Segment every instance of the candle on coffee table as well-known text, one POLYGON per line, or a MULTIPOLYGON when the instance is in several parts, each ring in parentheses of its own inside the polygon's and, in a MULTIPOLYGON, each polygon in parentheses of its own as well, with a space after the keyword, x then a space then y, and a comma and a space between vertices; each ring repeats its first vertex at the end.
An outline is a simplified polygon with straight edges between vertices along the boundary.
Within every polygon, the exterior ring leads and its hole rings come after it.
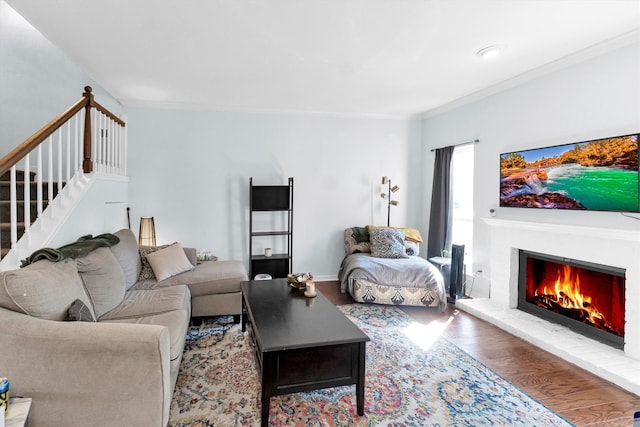
POLYGON ((315 296, 316 295, 315 284, 314 282, 307 282, 306 285, 305 295, 311 297, 315 296))

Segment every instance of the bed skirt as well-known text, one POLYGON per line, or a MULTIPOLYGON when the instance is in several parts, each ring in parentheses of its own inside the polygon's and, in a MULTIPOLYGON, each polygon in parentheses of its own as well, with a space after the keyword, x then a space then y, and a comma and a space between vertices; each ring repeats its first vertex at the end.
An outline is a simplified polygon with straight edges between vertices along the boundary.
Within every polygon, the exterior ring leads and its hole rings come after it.
POLYGON ((429 307, 438 307, 442 312, 446 307, 446 301, 441 301, 436 290, 423 287, 398 287, 378 284, 362 279, 353 279, 349 288, 350 294, 356 302, 395 305, 424 306, 429 307))

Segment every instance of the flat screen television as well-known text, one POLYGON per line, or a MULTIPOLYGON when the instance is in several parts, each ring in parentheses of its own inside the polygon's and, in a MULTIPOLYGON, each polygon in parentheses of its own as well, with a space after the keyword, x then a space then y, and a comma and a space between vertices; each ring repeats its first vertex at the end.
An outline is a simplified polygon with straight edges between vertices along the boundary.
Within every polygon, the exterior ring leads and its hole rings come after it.
POLYGON ((626 135, 500 154, 500 207, 514 207, 631 212, 640 212, 638 153, 638 133, 626 135))

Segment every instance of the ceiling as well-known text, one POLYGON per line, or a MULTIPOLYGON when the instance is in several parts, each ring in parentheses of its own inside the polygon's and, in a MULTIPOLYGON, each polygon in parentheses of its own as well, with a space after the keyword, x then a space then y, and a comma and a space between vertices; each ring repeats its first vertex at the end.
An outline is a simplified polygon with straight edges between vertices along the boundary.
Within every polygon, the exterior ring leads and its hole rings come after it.
POLYGON ((80 0, 7 0, 9 4, 125 106, 261 112, 299 112, 375 116, 409 116, 423 114, 491 92, 551 67, 640 40, 640 0, 183 0, 111 0, 107 2, 80 0), (504 45, 504 53, 490 61, 476 56, 477 50, 495 44, 504 45))

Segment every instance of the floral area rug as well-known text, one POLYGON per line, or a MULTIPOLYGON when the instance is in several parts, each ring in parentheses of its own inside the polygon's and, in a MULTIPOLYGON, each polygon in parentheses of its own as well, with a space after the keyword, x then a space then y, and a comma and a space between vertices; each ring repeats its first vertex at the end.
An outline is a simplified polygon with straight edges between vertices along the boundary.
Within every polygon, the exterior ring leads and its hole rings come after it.
MULTIPOLYGON (((434 331, 414 322, 404 312, 392 306, 351 304, 338 307, 372 339, 367 345, 365 401, 365 416, 358 416, 356 410, 355 385, 280 396, 271 398, 269 426, 394 426, 401 427, 420 426, 572 426, 568 422, 526 394, 434 331)), ((246 335, 242 333, 239 325, 233 325, 231 316, 208 319, 202 326, 190 328, 170 412, 169 427, 207 427, 260 426, 260 384, 254 357, 246 335)))

